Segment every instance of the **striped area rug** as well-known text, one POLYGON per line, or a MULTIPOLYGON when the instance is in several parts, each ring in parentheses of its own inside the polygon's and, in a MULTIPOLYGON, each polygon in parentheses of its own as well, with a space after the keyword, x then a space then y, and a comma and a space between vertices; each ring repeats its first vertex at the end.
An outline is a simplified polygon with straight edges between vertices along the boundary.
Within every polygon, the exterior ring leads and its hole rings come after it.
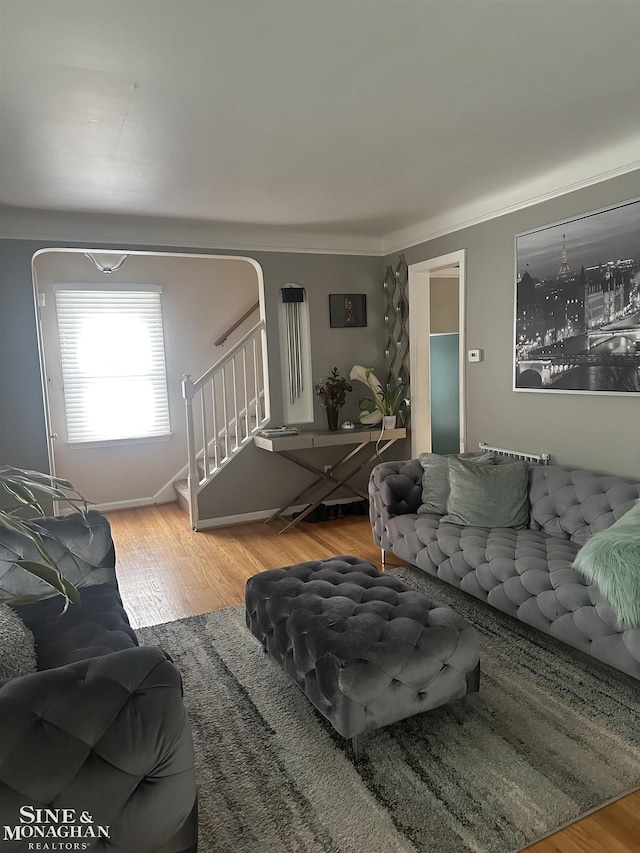
POLYGON ((393 573, 434 599, 452 606, 476 627, 480 635, 482 676, 480 692, 453 704, 408 719, 366 737, 362 761, 354 763, 349 744, 340 737, 261 648, 244 624, 244 608, 238 607, 138 630, 141 642, 160 645, 171 654, 184 675, 185 699, 193 725, 200 796, 200 853, 466 853, 506 853, 517 850, 592 809, 640 785, 640 683, 587 658, 415 569, 403 568, 393 573))

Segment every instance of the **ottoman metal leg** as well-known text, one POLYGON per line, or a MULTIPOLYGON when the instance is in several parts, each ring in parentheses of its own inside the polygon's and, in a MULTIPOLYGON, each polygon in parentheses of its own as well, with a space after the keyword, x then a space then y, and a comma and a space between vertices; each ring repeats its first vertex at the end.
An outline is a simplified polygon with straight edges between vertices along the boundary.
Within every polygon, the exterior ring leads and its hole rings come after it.
POLYGON ((480 669, 480 664, 478 663, 474 670, 468 673, 466 677, 467 685, 467 693, 475 692, 479 692, 481 672, 480 669))

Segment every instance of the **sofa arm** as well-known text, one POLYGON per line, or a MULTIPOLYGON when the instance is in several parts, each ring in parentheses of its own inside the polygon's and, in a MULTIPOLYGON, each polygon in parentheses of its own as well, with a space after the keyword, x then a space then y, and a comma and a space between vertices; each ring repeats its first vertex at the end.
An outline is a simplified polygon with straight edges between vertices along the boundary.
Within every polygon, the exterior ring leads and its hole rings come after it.
POLYGON ((369 481, 370 519, 373 531, 374 540, 380 547, 385 547, 382 536, 388 520, 391 516, 417 512, 422 502, 422 481, 423 469, 418 459, 385 462, 373 468, 369 481))
MULTIPOLYGON (((63 575, 79 588, 96 584, 108 584, 117 588, 115 565, 115 552, 109 522, 103 514, 96 510, 90 510, 84 515, 77 513, 62 516, 39 519, 37 524, 56 537, 47 541, 47 548, 63 575)), ((29 596, 38 597, 48 597, 54 594, 53 587, 15 565, 15 559, 42 561, 31 541, 7 530, 0 529, 0 601, 29 596)))
MULTIPOLYGON (((98 849, 143 853, 155 852, 181 832, 193 811, 196 795, 193 746, 188 718, 183 704, 180 673, 164 652, 155 647, 137 647, 0 683, 0 824, 13 827, 20 824, 21 806, 73 809, 75 814, 89 813, 95 827, 109 826, 109 842, 98 849)), ((24 842, 6 845, 7 850, 25 850, 24 842)), ((187 845, 175 849, 188 850, 187 845)))

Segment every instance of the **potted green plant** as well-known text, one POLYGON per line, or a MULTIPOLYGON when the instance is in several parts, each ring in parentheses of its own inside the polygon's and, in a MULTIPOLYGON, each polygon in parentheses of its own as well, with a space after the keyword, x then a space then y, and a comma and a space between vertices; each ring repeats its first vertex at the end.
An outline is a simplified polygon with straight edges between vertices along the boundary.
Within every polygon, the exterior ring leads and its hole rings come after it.
POLYGON ((47 516, 46 506, 55 500, 85 515, 88 507, 85 499, 68 481, 38 472, 0 465, 0 527, 27 539, 34 547, 41 560, 15 560, 16 565, 50 584, 65 600, 65 611, 70 603, 79 603, 80 599, 77 589, 60 572, 48 549, 48 543, 61 541, 50 531, 39 524, 39 518, 47 516))
POLYGON ((395 429, 397 417, 400 406, 403 401, 404 384, 400 383, 395 388, 387 387, 382 390, 380 396, 380 408, 383 416, 382 420, 384 429, 395 429))
POLYGON ((404 400, 403 394, 405 386, 402 382, 398 382, 393 388, 390 384, 384 387, 373 372, 373 368, 366 368, 360 365, 354 365, 350 373, 350 380, 359 381, 366 385, 371 395, 359 401, 361 411, 360 418, 361 423, 372 425, 382 423, 382 429, 395 429, 397 415, 404 400))

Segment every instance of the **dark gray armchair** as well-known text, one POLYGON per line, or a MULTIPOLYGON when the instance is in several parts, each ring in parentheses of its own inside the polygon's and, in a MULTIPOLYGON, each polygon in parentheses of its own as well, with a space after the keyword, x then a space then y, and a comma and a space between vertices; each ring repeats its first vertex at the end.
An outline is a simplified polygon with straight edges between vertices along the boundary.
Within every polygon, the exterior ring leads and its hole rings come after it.
MULTIPOLYGON (((80 590, 81 602, 61 615, 62 599, 56 596, 14 608, 35 635, 38 672, 0 682, 0 827, 11 827, 9 838, 3 836, 3 851, 28 851, 35 838, 29 829, 16 834, 15 827, 21 827, 21 809, 26 806, 30 818, 38 808, 51 810, 31 825, 54 826, 63 809, 72 810, 70 825, 84 827, 86 849, 114 853, 193 853, 197 848, 197 808, 193 749, 190 726, 182 698, 181 675, 166 653, 156 647, 139 647, 117 590, 114 550, 108 520, 98 511, 90 511, 86 518, 77 514, 44 522, 76 557, 75 561, 60 545, 59 566, 80 590)), ((5 531, 0 532, 0 598, 6 599, 27 593, 46 594, 46 585, 14 566, 15 559, 35 557, 26 541, 5 531)))

